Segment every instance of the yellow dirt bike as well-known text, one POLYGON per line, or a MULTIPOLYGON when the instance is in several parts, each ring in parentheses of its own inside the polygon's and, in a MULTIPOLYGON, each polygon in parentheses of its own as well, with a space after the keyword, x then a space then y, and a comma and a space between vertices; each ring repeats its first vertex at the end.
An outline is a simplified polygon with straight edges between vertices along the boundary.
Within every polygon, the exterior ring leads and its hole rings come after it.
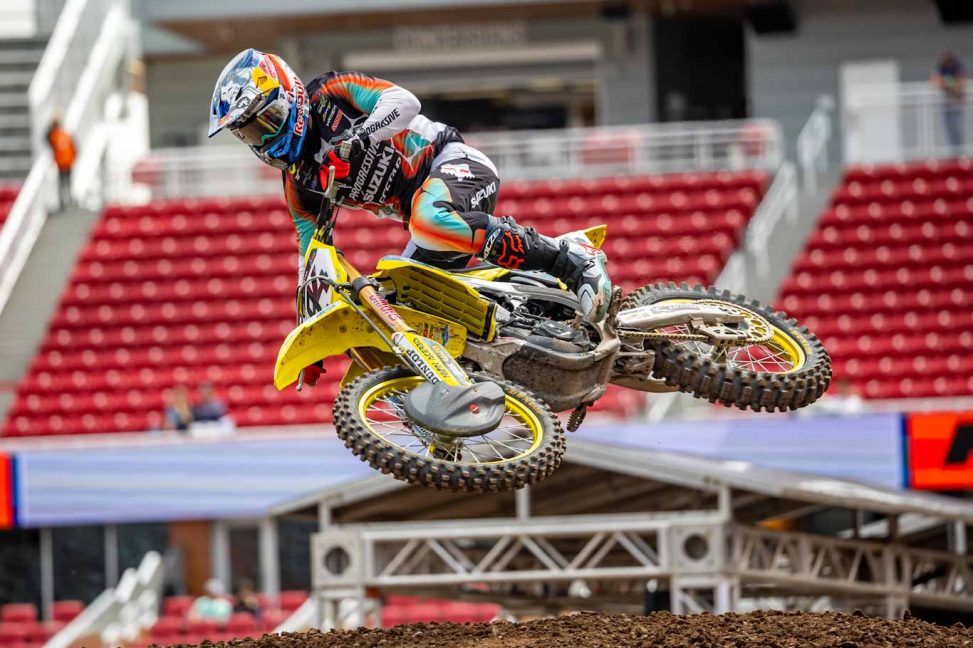
MULTIPOLYGON (((362 276, 331 243, 336 214, 332 171, 318 217, 316 233, 305 257, 305 276, 298 290, 298 325, 283 342, 274 371, 278 390, 296 382, 300 390, 305 367, 340 353, 353 359, 334 406, 334 426, 347 447, 371 467, 405 481, 442 489, 478 492, 511 490, 542 480, 557 468, 565 449, 564 433, 555 412, 571 412, 567 426, 572 432, 581 424, 587 407, 597 401, 610 383, 646 392, 684 391, 713 402, 760 411, 793 410, 813 403, 827 388, 831 375, 830 357, 815 336, 782 313, 729 292, 670 283, 645 286, 624 297, 616 288, 606 319, 595 324, 580 317, 578 299, 558 281, 542 273, 513 271, 486 264, 450 272, 396 255, 381 259, 374 274, 362 276)), ((568 235, 585 237, 599 248, 607 235, 604 225, 568 235)))

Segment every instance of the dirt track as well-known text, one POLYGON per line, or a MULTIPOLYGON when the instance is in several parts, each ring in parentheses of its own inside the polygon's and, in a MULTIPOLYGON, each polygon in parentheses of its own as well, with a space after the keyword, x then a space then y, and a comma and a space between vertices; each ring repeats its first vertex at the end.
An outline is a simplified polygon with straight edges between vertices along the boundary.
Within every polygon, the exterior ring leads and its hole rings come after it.
POLYGON ((818 614, 757 612, 748 614, 716 616, 702 615, 682 617, 660 612, 647 617, 585 613, 517 624, 502 622, 487 624, 420 624, 399 626, 387 630, 365 629, 324 633, 314 631, 203 645, 239 648, 389 648, 412 647, 452 648, 562 647, 571 648, 605 647, 610 648, 642 647, 683 648, 743 648, 752 646, 770 648, 839 648, 908 647, 939 648, 973 645, 973 630, 961 626, 943 627, 912 619, 896 621, 833 613, 818 614))

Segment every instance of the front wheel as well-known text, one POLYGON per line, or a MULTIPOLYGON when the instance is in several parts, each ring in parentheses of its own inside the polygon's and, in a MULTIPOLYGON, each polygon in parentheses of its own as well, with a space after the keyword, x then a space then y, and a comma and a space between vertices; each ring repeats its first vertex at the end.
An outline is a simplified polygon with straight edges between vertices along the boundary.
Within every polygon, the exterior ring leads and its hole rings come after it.
POLYGON ((559 465, 565 449, 564 436, 559 422, 548 407, 525 390, 505 381, 495 381, 504 390, 506 411, 498 427, 481 435, 464 438, 444 438, 409 421, 404 405, 406 395, 425 381, 401 366, 367 372, 342 388, 334 405, 334 422, 338 435, 355 455, 376 469, 403 481, 444 490, 474 492, 494 492, 512 490, 540 481, 552 473, 559 465))
POLYGON ((654 351, 653 376, 697 397, 744 409, 775 411, 794 410, 811 404, 823 394, 829 385, 832 371, 830 357, 816 336, 783 313, 728 291, 670 283, 660 283, 642 287, 628 295, 623 302, 621 310, 649 305, 701 302, 719 306, 739 321, 731 323, 688 323, 659 328, 644 334, 644 349, 654 351))

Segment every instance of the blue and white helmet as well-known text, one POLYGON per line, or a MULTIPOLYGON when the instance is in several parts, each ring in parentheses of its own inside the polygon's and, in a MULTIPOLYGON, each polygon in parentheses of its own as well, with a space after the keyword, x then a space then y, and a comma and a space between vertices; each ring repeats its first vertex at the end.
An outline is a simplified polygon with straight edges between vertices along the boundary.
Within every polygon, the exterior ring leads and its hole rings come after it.
POLYGON ((212 137, 225 128, 248 145, 261 160, 277 168, 286 169, 298 158, 309 124, 309 107, 304 85, 287 64, 278 56, 250 48, 236 55, 225 67, 217 80, 211 103, 208 137, 212 137))

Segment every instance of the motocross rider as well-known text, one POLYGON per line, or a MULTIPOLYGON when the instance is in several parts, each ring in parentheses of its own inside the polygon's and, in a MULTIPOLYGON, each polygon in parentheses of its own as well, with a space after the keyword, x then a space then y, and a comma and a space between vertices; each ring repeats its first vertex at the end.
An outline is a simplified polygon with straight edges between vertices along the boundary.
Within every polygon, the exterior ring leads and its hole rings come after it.
POLYGON ((463 268, 473 256, 505 268, 546 272, 561 280, 578 295, 585 316, 596 322, 604 317, 612 291, 604 253, 575 240, 556 240, 515 222, 514 218, 492 216, 500 183, 495 166, 483 153, 465 144, 457 129, 420 115, 420 102, 411 92, 392 83, 357 72, 329 72, 312 80, 306 87, 286 63, 276 55, 248 49, 235 56, 220 73, 212 97, 208 134, 210 138, 225 128, 249 146, 262 161, 282 171, 285 199, 298 234, 301 261, 312 237, 328 166, 336 168, 338 204, 403 220, 412 237, 403 255, 445 269, 463 268))

